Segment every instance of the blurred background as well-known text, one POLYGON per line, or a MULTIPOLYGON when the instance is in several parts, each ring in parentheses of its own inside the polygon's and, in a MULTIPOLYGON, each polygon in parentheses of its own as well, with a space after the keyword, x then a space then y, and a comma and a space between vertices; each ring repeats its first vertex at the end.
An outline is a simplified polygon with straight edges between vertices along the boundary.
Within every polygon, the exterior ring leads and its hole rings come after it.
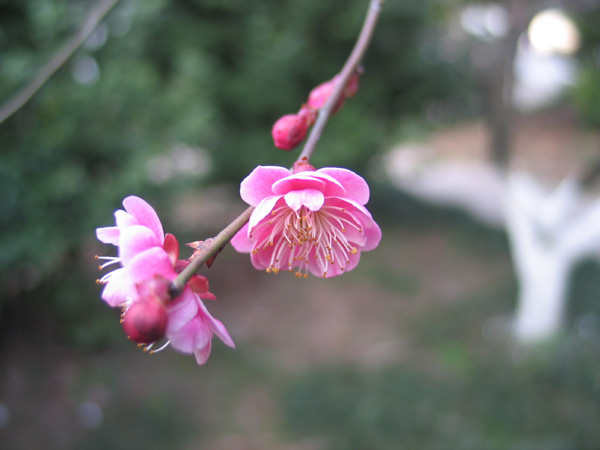
MULTIPOLYGON (((311 163, 348 167, 368 179, 372 189, 369 207, 384 232, 381 246, 364 255, 354 272, 328 281, 256 272, 246 256, 227 248, 207 274, 217 299, 208 309, 227 326, 238 347, 232 351, 216 339, 209 363, 199 368, 191 357, 168 350, 149 357, 127 340, 119 327, 119 313, 101 302, 96 256, 113 253, 95 240, 95 227, 113 225, 113 213, 126 195, 141 195, 156 208, 166 229, 184 243, 213 236, 245 208, 238 196, 239 183, 257 164, 290 166, 297 155, 274 149, 269 130, 279 116, 297 111, 310 89, 337 74, 352 49, 367 8, 368 1, 120 0, 86 41, 28 103, 0 126, 0 449, 395 449, 552 450, 597 449, 600 436, 600 269, 597 260, 600 239, 594 233, 600 146, 600 5, 594 0, 474 2, 455 0, 387 0, 366 58, 359 93, 329 122, 311 163), (557 260, 563 277, 537 275, 562 282, 548 294, 535 293, 534 319, 545 314, 545 294, 559 303, 557 325, 531 337, 528 318, 516 334, 513 325, 525 303, 521 288, 530 281, 521 259, 550 248, 539 260, 557 260), (531 206, 521 229, 506 218, 512 198, 526 198, 531 206), (567 234, 586 237, 567 259, 559 244, 567 234), (558 187, 570 175, 578 189, 565 196, 558 187), (549 215, 561 226, 539 228, 535 219, 549 215), (526 178, 528 188, 506 182, 514 173, 526 178), (526 235, 543 236, 528 247, 526 235)), ((96 2, 85 0, 0 0, 0 105, 33 78, 88 17, 96 2)))

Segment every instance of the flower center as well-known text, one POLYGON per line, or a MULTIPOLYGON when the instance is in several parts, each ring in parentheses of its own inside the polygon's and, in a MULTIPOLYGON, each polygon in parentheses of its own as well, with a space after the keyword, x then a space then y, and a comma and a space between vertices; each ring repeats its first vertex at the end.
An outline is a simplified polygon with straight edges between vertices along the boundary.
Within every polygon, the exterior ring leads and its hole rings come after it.
POLYGON ((271 213, 271 217, 264 220, 251 230, 250 239, 255 235, 257 239, 254 243, 252 253, 256 254, 261 251, 267 251, 271 256, 266 269, 268 273, 276 273, 284 267, 291 271, 295 267, 299 268, 295 275, 299 277, 306 277, 310 266, 316 267, 323 277, 327 276, 328 267, 337 265, 342 272, 350 261, 349 256, 358 253, 357 249, 347 237, 347 227, 354 228, 359 234, 363 232, 359 219, 344 208, 336 206, 324 206, 318 211, 311 211, 305 207, 301 207, 298 211, 294 211, 285 204, 274 209, 271 213))

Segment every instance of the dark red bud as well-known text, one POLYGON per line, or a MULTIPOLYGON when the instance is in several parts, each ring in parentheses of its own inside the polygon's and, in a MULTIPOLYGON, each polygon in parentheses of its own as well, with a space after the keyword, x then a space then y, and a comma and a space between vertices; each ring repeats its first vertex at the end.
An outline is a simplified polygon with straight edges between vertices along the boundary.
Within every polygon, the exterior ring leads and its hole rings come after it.
POLYGON ((153 298, 140 300, 134 303, 123 313, 121 322, 126 335, 133 341, 143 344, 150 344, 165 336, 168 320, 168 316, 165 305, 153 298))
POLYGON ((276 147, 286 150, 291 150, 297 146, 305 137, 308 129, 306 119, 296 114, 289 114, 291 115, 286 115, 277 120, 272 129, 272 136, 276 147))

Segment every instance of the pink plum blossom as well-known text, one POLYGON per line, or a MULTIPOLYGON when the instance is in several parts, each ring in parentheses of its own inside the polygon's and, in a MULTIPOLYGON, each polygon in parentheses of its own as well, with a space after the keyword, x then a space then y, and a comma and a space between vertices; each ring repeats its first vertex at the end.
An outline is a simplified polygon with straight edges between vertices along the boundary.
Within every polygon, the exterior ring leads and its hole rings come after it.
MULTIPOLYGON (((106 257, 98 258, 109 261, 100 268, 119 263, 121 267, 107 274, 99 282, 106 285, 101 296, 110 306, 123 308, 125 318, 129 309, 137 303, 143 302, 146 308, 138 306, 131 312, 131 316, 156 315, 159 319, 161 302, 167 311, 167 326, 160 325, 173 348, 184 353, 194 353, 199 364, 205 363, 211 351, 211 340, 214 333, 230 347, 236 347, 223 324, 211 316, 201 299, 215 300, 215 296, 208 291, 208 281, 204 276, 196 275, 188 282, 179 296, 172 300, 166 294, 168 287, 159 285, 162 279, 165 284, 175 279, 188 262, 179 260, 179 246, 175 237, 170 234, 165 235, 160 221, 155 211, 149 204, 139 197, 129 196, 123 202, 126 211, 120 210, 115 211, 116 226, 110 227, 98 228, 96 233, 99 241, 118 246, 118 257, 106 257)), ((136 327, 127 324, 130 330, 136 327)))
POLYGON ((251 260, 255 268, 275 273, 281 270, 292 270, 297 267, 296 276, 307 276, 308 272, 320 277, 327 278, 352 270, 358 263, 362 252, 376 248, 381 238, 381 231, 364 205, 369 201, 369 187, 364 179, 350 170, 341 168, 324 168, 317 170, 305 170, 295 173, 283 167, 269 166, 258 166, 241 184, 240 194, 243 200, 255 208, 248 223, 235 236, 231 242, 236 250, 251 254, 251 260))

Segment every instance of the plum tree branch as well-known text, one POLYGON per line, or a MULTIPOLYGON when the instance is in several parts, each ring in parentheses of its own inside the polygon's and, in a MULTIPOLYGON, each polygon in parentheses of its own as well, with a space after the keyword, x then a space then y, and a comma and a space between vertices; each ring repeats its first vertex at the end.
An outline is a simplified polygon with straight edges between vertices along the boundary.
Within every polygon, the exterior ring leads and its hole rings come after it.
MULTIPOLYGON (((370 42, 378 19, 381 6, 385 0, 370 0, 369 8, 362 28, 354 48, 340 73, 339 81, 331 95, 319 113, 318 118, 300 155, 298 161, 310 159, 333 108, 340 96, 348 80, 360 63, 370 42)), ((249 207, 214 238, 206 241, 201 244, 188 266, 171 282, 170 293, 173 299, 181 294, 186 284, 197 271, 227 245, 235 235, 249 220, 254 207, 249 207)))
POLYGON ((16 112, 32 98, 37 92, 51 77, 74 53, 85 41, 106 15, 116 4, 119 0, 100 0, 92 9, 78 31, 67 41, 41 69, 33 79, 4 103, 0 107, 0 124, 2 123, 16 112))
POLYGON ((385 0, 371 0, 367 14, 357 41, 340 74, 340 76, 335 88, 325 104, 320 110, 316 123, 313 127, 298 159, 298 161, 310 159, 323 130, 329 118, 334 107, 337 103, 348 80, 355 71, 360 63, 367 49, 372 37, 373 32, 377 23, 381 7, 385 0))

